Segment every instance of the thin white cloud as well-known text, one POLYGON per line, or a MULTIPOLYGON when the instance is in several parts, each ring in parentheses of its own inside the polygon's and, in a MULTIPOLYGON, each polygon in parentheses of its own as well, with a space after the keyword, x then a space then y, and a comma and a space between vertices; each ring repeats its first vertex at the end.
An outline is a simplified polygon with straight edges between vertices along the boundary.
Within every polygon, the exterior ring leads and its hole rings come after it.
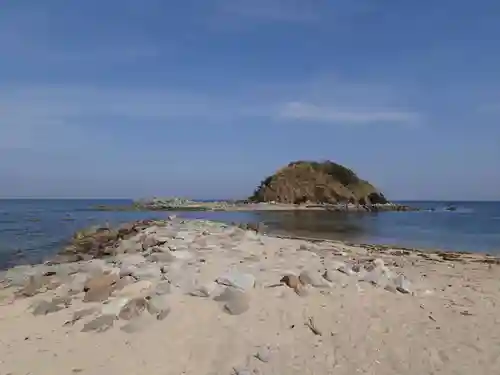
POLYGON ((308 103, 300 102, 288 102, 279 109, 278 118, 285 119, 335 123, 358 124, 363 124, 380 122, 393 123, 413 123, 418 120, 418 113, 403 111, 392 109, 373 109, 369 110, 363 109, 354 109, 338 108, 334 106, 320 106, 308 103))
POLYGON ((298 84, 294 87, 254 89, 250 87, 238 90, 208 88, 205 92, 175 88, 168 89, 96 87, 92 86, 53 85, 31 86, 13 85, 0 88, 0 149, 27 148, 62 148, 91 143, 96 136, 112 136, 118 127, 109 124, 133 127, 122 131, 155 126, 201 126, 238 125, 243 120, 252 118, 262 122, 308 122, 343 124, 392 123, 412 126, 419 123, 420 114, 402 109, 387 90, 379 90, 369 86, 361 88, 356 84, 350 95, 348 85, 330 85, 335 89, 325 90, 308 90, 306 86, 298 84), (308 100, 294 101, 292 97, 297 97, 299 92, 308 100), (334 106, 316 103, 339 103, 334 106), (329 99, 314 100, 319 96, 329 99))

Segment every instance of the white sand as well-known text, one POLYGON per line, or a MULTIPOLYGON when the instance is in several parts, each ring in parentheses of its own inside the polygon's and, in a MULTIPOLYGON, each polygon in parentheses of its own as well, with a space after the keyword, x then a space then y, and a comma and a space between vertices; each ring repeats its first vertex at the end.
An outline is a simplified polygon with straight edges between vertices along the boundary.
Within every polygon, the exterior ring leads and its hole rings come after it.
MULTIPOLYGON (((86 319, 71 326, 63 326, 75 310, 88 306, 76 298, 69 308, 44 316, 34 316, 28 307, 34 300, 49 296, 52 291, 31 298, 11 300, 11 287, 0 293, 0 352, 0 374, 22 375, 103 374, 141 375, 271 374, 289 375, 322 374, 399 374, 496 374, 500 368, 500 328, 499 324, 500 266, 476 262, 483 256, 465 257, 465 262, 429 260, 414 253, 404 256, 390 255, 390 250, 372 256, 364 249, 335 242, 311 243, 255 235, 238 230, 238 236, 229 237, 234 228, 223 229, 213 224, 203 224, 194 229, 188 226, 186 243, 196 260, 176 263, 167 274, 181 286, 167 296, 172 312, 160 322, 143 313, 144 328, 130 335, 119 329, 120 323, 104 333, 80 332, 86 319), (266 287, 277 283, 289 271, 299 274, 302 269, 321 271, 332 268, 335 261, 351 261, 379 256, 394 273, 403 273, 411 280, 413 294, 392 292, 335 271, 335 280, 330 287, 308 289, 308 296, 299 296, 288 286, 266 287), (223 311, 221 304, 211 299, 187 295, 184 286, 194 279, 199 283, 209 282, 231 269, 255 275, 257 285, 250 292, 250 309, 241 315, 231 315, 223 311), (269 347, 269 358, 266 363, 254 357, 255 353, 269 347), (315 335, 306 324, 310 317, 322 335, 315 335), (201 239, 193 235, 205 229, 212 233, 201 239)), ((184 240, 172 240, 179 245, 184 240)))

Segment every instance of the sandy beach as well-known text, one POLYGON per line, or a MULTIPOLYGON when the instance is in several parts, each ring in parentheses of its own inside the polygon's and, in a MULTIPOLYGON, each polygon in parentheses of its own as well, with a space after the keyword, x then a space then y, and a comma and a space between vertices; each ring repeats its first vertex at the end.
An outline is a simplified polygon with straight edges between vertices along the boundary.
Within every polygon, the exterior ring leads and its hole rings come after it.
POLYGON ((68 263, 16 267, 0 274, 0 373, 13 375, 106 374, 192 375, 225 374, 346 374, 495 374, 500 366, 500 318, 498 314, 500 267, 497 259, 488 255, 422 252, 375 246, 356 246, 334 241, 313 241, 278 238, 219 223, 172 218, 167 221, 149 223, 128 233, 106 253, 108 257, 68 263))

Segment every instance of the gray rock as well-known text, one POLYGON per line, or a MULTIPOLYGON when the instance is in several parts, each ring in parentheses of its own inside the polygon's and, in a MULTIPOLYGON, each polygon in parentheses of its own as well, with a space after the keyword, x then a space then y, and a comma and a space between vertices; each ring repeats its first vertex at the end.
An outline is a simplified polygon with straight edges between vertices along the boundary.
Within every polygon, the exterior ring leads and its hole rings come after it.
POLYGON ((114 292, 116 292, 122 290, 127 286, 135 283, 136 281, 134 277, 130 276, 124 276, 119 279, 114 286, 114 292))
POLYGON ((320 288, 322 287, 326 287, 330 286, 326 281, 320 274, 319 272, 305 270, 300 273, 299 278, 300 282, 304 285, 311 285, 311 286, 320 288))
POLYGON ((103 274, 105 270, 107 270, 109 266, 105 260, 101 259, 92 259, 87 261, 79 263, 78 272, 81 272, 90 274, 93 276, 97 276, 103 274))
POLYGON ((36 316, 41 315, 45 315, 62 310, 64 307, 60 305, 57 301, 51 300, 53 301, 39 300, 41 301, 36 301, 32 306, 33 310, 32 313, 36 316))
POLYGON ((245 291, 247 291, 253 288, 255 284, 255 277, 250 274, 241 273, 236 271, 233 271, 220 277, 216 281, 217 283, 223 285, 228 286, 245 291))
POLYGON ((116 319, 116 316, 110 315, 102 315, 98 317, 85 324, 81 331, 84 332, 91 332, 89 331, 102 332, 106 331, 111 328, 112 328, 116 319))
POLYGON ((200 297, 209 297, 216 291, 218 284, 214 282, 195 287, 195 289, 188 293, 191 294, 189 295, 200 297))
POLYGON ((117 257, 117 258, 121 264, 121 266, 139 266, 147 262, 143 255, 137 254, 131 254, 129 255, 125 255, 117 257))
POLYGON ((167 281, 162 281, 158 283, 154 289, 154 293, 157 295, 163 295, 170 294, 171 292, 171 284, 167 281))
POLYGON ((397 290, 398 291, 404 294, 412 293, 411 292, 411 284, 409 280, 403 275, 401 275, 403 274, 399 275, 393 280, 397 290))
POLYGON ((154 296, 147 300, 147 309, 150 314, 155 316, 159 320, 163 320, 170 312, 170 307, 167 300, 164 296, 154 296))
POLYGON ((121 265, 119 272, 120 279, 126 276, 132 276, 137 269, 137 266, 131 265, 121 265))
POLYGON ((153 286, 154 284, 150 281, 146 280, 142 280, 125 286, 120 290, 116 290, 114 293, 115 296, 122 297, 137 298, 141 297, 144 298, 150 296, 153 292, 153 286))
POLYGON ((120 312, 118 315, 120 319, 129 320, 137 317, 141 315, 144 310, 146 309, 147 303, 145 298, 135 298, 130 300, 122 307, 120 312))
POLYGON ((225 303, 224 308, 225 311, 232 315, 240 315, 247 311, 249 308, 249 302, 247 298, 239 298, 237 299, 233 299, 225 303))
POLYGON ((104 315, 109 315, 118 316, 122 310, 129 301, 129 298, 123 297, 119 297, 110 301, 102 306, 101 313, 104 315))
POLYGON ((225 311, 232 315, 239 315, 245 312, 249 309, 249 298, 247 294, 241 290, 230 287, 227 287, 220 295, 214 298, 215 301, 221 302, 225 302, 224 307, 225 311))
POLYGON ((87 308, 79 310, 74 312, 71 320, 66 322, 65 325, 72 325, 81 319, 87 316, 92 315, 98 311, 99 309, 96 307, 90 307, 92 308, 87 308))
POLYGON ((41 292, 47 290, 42 290, 47 281, 45 277, 41 275, 29 275, 27 281, 23 287, 18 292, 18 294, 26 297, 30 297, 35 295, 41 292))
POLYGON ((168 249, 167 251, 161 252, 155 252, 149 256, 149 260, 153 262, 162 263, 169 263, 174 261, 177 259, 168 249))
POLYGON ((269 348, 267 347, 261 347, 259 349, 255 355, 256 358, 265 363, 269 362, 271 358, 271 353, 269 348))
POLYGON ((68 288, 67 290, 69 295, 77 294, 83 292, 86 284, 89 278, 89 276, 85 274, 81 273, 77 273, 68 284, 66 284, 68 288))
POLYGON ((154 264, 147 264, 138 268, 134 271, 133 275, 136 279, 141 280, 158 281, 161 279, 162 273, 161 269, 158 265, 154 264))
POLYGON ((28 280, 29 276, 40 275, 43 273, 41 271, 31 266, 16 266, 6 271, 3 276, 3 280, 5 280, 7 285, 18 287, 24 286, 28 280))
POLYGON ((142 250, 142 246, 136 241, 132 239, 124 239, 126 240, 122 240, 116 249, 117 254, 118 253, 124 253, 129 254, 136 253, 142 250))

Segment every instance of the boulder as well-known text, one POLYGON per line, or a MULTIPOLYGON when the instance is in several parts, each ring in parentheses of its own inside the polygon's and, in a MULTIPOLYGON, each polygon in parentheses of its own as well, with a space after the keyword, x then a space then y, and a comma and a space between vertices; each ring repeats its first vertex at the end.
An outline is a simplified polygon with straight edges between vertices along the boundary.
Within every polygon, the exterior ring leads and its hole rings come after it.
POLYGON ((232 271, 220 277, 216 281, 217 283, 223 285, 228 286, 245 291, 247 291, 253 288, 255 284, 255 278, 252 274, 241 273, 236 271, 232 271))
POLYGON ((122 307, 118 315, 120 319, 129 320, 140 316, 147 306, 147 302, 145 298, 135 298, 128 300, 126 304, 122 306, 122 307))
POLYGON ((110 315, 102 315, 98 317, 85 324, 81 331, 83 332, 87 332, 94 331, 100 333, 98 332, 103 332, 108 330, 113 327, 114 323, 117 319, 116 316, 110 315))

